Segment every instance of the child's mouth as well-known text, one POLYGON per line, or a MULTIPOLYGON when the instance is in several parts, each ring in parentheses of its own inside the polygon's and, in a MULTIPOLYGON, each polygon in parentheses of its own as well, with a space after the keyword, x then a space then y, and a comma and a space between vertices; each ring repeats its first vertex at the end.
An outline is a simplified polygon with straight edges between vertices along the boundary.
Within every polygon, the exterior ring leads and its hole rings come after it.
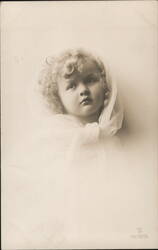
POLYGON ((84 98, 80 103, 82 105, 88 105, 92 103, 92 99, 88 97, 84 98))

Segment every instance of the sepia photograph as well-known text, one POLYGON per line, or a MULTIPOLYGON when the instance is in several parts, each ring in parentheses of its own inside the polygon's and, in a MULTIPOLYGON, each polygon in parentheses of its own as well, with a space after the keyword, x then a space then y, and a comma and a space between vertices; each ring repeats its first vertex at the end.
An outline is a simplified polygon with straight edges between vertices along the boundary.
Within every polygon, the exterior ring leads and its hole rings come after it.
POLYGON ((1 177, 2 250, 77 249, 141 249, 158 248, 158 97, 158 4, 157 0, 145 1, 118 1, 1 1, 1 8, 1 177))

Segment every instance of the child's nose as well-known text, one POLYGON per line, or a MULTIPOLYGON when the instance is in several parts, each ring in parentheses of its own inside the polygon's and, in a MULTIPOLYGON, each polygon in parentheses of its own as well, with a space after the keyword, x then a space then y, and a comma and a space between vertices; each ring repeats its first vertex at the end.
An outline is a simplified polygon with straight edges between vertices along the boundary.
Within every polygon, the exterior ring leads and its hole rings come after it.
POLYGON ((90 92, 88 86, 85 85, 87 84, 81 83, 79 85, 79 93, 81 96, 86 95, 88 95, 90 92))

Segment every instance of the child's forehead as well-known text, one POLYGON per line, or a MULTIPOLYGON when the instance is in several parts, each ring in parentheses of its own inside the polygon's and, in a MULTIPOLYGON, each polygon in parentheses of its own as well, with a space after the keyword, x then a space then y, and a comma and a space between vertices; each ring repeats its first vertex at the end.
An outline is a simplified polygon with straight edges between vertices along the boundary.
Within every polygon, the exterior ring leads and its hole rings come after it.
POLYGON ((84 76, 88 74, 99 73, 99 68, 96 62, 93 60, 89 58, 87 60, 83 59, 73 60, 67 60, 64 64, 62 68, 61 73, 62 77, 68 78, 73 75, 73 76, 77 75, 84 76))
POLYGON ((80 65, 82 66, 81 69, 81 73, 82 73, 85 74, 83 73, 93 72, 91 73, 96 72, 100 71, 98 69, 98 65, 93 61, 88 61, 80 65))

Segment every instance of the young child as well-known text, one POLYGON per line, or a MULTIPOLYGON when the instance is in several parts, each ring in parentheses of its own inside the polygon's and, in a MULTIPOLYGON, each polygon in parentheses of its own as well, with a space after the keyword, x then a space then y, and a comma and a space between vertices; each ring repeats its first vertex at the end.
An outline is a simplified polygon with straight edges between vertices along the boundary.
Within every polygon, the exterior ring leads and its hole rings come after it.
POLYGON ((89 53, 88 53, 81 49, 77 49, 75 50, 69 50, 55 58, 56 57, 49 58, 49 62, 47 61, 46 68, 42 71, 41 78, 39 82, 41 89, 43 95, 52 112, 57 114, 53 116, 52 125, 53 134, 54 133, 58 141, 60 137, 66 144, 66 139, 68 143, 64 151, 67 151, 66 157, 73 159, 78 155, 81 164, 82 155, 88 159, 88 151, 90 151, 94 157, 94 151, 102 145, 103 150, 107 147, 115 142, 116 144, 116 136, 114 139, 114 136, 121 127, 123 119, 123 111, 118 98, 116 86, 110 77, 109 72, 104 66, 103 62, 98 58, 89 53), (92 151, 92 146, 93 148, 93 154, 92 151))

